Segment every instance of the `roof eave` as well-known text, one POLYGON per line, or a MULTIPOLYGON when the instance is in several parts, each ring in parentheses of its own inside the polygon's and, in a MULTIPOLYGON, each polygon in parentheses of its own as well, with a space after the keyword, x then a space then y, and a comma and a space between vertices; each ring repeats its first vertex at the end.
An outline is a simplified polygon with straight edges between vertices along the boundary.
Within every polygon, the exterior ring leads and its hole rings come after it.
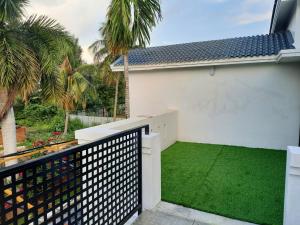
POLYGON ((276 22, 275 22, 277 19, 278 14, 276 13, 277 9, 277 7, 279 4, 278 2, 281 0, 275 0, 272 13, 270 28, 269 32, 270 34, 274 32, 274 28, 276 24, 276 22))
POLYGON ((289 62, 300 62, 300 49, 292 49, 288 50, 284 50, 280 51, 279 55, 277 57, 278 62, 282 63, 289 62))
MULTIPOLYGON (((160 70, 165 69, 188 68, 199 67, 220 66, 224 66, 244 64, 248 64, 271 63, 279 63, 292 62, 296 62, 300 61, 300 49, 292 49, 290 50, 284 50, 280 51, 278 55, 266 56, 252 57, 236 58, 220 60, 204 61, 192 62, 174 63, 164 64, 142 65, 133 65, 129 66, 129 71, 139 71, 160 70)), ((112 65, 111 67, 113 72, 120 72, 124 71, 124 66, 116 66, 112 65)))
MULTIPOLYGON (((276 62, 277 56, 278 55, 274 55, 270 56, 248 57, 240 58, 236 58, 219 60, 203 61, 192 62, 170 63, 162 64, 140 65, 130 65, 129 68, 130 71, 143 71, 148 70, 169 69, 182 68, 201 67, 214 66, 229 65, 257 63, 276 62)), ((111 67, 112 71, 117 72, 125 71, 123 66, 118 66, 112 65, 111 67)))
POLYGON ((279 32, 287 30, 289 24, 292 16, 295 10, 295 6, 297 3, 297 1, 295 0, 276 0, 274 5, 271 22, 270 29, 270 34, 272 33, 279 32))

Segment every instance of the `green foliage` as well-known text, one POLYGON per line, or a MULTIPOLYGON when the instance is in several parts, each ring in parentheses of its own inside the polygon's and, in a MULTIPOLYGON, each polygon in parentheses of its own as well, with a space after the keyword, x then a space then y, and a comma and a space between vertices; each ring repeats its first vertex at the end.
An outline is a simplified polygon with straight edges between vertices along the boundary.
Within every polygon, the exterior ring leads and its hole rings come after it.
POLYGON ((286 152, 283 151, 230 146, 178 142, 163 152, 162 153, 162 200, 185 206, 191 208, 236 219, 252 222, 258 224, 281 225, 283 217, 285 173, 286 152))
POLYGON ((58 100, 58 106, 62 108, 65 112, 69 112, 73 110, 76 108, 76 104, 81 104, 86 102, 86 98, 87 96, 94 97, 93 95, 94 91, 94 87, 92 85, 85 77, 85 76, 76 69, 74 69, 68 57, 66 57, 62 65, 61 64, 60 76, 63 87, 63 93, 62 97, 58 100))
POLYGON ((65 118, 63 113, 60 113, 58 114, 52 118, 50 123, 49 124, 49 130, 53 131, 57 131, 62 132, 64 129, 64 122, 65 124, 64 120, 65 118))
POLYGON ((75 120, 70 120, 69 128, 70 129, 68 130, 73 132, 80 129, 86 128, 79 119, 73 119, 75 120))
MULTIPOLYGON (((59 98, 61 94, 62 85, 60 81, 58 67, 62 62, 64 57, 68 54, 72 54, 76 55, 80 54, 76 40, 58 23, 54 20, 45 16, 31 16, 26 20, 24 16, 25 8, 29 1, 27 0, 0 0, 0 85, 2 89, 7 91, 7 99, 3 107, 0 112, 0 119, 2 119, 18 95, 27 102, 29 96, 39 88, 44 99, 49 100, 53 100, 59 98)), ((77 56, 73 56, 75 62, 77 56)))
MULTIPOLYGON (((64 122, 65 116, 63 111, 59 109, 55 106, 44 105, 38 104, 29 104, 27 107, 19 103, 16 106, 17 110, 16 117, 16 121, 18 125, 25 126, 27 127, 27 137, 26 141, 19 144, 25 146, 31 149, 36 141, 41 141, 46 143, 50 140, 54 138, 53 132, 60 131, 58 132, 63 132, 64 128, 64 122)), ((70 140, 74 139, 74 131, 80 129, 85 128, 81 121, 76 119, 77 120, 69 120, 69 131, 66 135, 59 137, 59 141, 70 140)))
POLYGON ((0 21, 16 21, 14 20, 19 19, 23 16, 24 16, 24 7, 28 5, 29 0, 13 0, 15 1, 9 0, 0 0, 0 9, 1 7, 0 14, 0 21))
MULTIPOLYGON (((16 112, 16 120, 18 125, 36 128, 40 130, 45 130, 50 132, 59 131, 64 131, 64 122, 65 116, 63 111, 55 106, 47 105, 34 104, 30 104, 24 107, 16 112)), ((70 121, 70 132, 75 130, 84 128, 85 127, 80 120, 76 119, 70 121)))
POLYGON ((68 54, 68 57, 72 66, 75 68, 79 67, 80 65, 81 67, 82 61, 81 57, 82 51, 82 50, 79 44, 78 39, 74 39, 74 45, 73 45, 71 50, 68 54))
MULTIPOLYGON (((109 85, 107 81, 105 76, 103 75, 103 71, 99 65, 83 65, 78 69, 81 74, 92 84, 95 90, 95 97, 87 96, 86 100, 86 111, 94 112, 100 108, 104 108, 108 111, 111 116, 113 112, 114 103, 115 85, 109 85)), ((121 76, 119 86, 119 100, 118 98, 119 105, 125 104, 125 85, 124 76, 121 76)), ((82 105, 77 105, 76 110, 84 110, 82 105)), ((120 114, 124 113, 124 109, 120 114)))
POLYGON ((160 0, 146 0, 148 1, 130 0, 126 1, 112 0, 108 10, 107 17, 106 21, 104 25, 101 29, 102 35, 105 41, 110 53, 114 55, 121 54, 127 54, 129 49, 136 45, 143 47, 148 43, 150 43, 150 32, 152 28, 156 26, 157 22, 162 19, 161 13, 160 0))
MULTIPOLYGON (((64 129, 64 123, 65 123, 64 119, 65 119, 63 115, 56 115, 51 121, 51 123, 49 125, 49 130, 53 131, 57 131, 62 132, 64 129)), ((69 133, 72 133, 77 130, 85 128, 85 127, 79 119, 69 120, 69 130, 68 128, 69 133)))
POLYGON ((49 121, 56 115, 60 112, 59 111, 56 106, 51 106, 35 104, 31 104, 21 109, 19 109, 16 113, 16 119, 18 124, 24 126, 33 126, 42 122, 49 121))

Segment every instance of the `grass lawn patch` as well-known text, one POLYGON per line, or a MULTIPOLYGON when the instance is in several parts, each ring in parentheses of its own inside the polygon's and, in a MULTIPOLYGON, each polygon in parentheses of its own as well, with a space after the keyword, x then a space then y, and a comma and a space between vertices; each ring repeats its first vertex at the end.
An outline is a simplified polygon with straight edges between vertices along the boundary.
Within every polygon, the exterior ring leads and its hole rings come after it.
POLYGON ((259 224, 278 225, 282 225, 283 221, 284 194, 285 178, 286 152, 277 150, 255 149, 241 147, 217 145, 178 142, 163 152, 162 153, 162 199, 165 201, 208 212, 221 215, 232 218, 251 222, 259 224))

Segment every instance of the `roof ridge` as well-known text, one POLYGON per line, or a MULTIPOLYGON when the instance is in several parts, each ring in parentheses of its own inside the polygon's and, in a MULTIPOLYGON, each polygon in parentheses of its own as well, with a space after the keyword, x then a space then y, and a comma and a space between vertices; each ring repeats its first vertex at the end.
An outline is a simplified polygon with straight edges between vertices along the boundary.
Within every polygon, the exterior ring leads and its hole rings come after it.
POLYGON ((209 40, 201 41, 186 42, 180 43, 163 45, 151 46, 143 48, 137 48, 129 50, 131 51, 137 51, 153 49, 157 48, 179 46, 191 44, 204 43, 222 41, 226 41, 240 39, 247 38, 264 37, 271 36, 275 36, 281 34, 286 34, 291 32, 289 31, 281 31, 279 32, 271 33, 252 35, 244 36, 228 38, 218 39, 209 40))

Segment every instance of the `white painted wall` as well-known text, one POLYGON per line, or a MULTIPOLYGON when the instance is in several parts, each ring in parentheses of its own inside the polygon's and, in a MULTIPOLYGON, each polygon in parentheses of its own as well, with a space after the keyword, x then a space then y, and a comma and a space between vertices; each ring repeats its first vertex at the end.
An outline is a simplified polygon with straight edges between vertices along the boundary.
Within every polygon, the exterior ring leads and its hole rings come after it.
POLYGON ((90 142, 96 139, 102 138, 108 136, 106 135, 114 134, 121 131, 145 125, 149 125, 151 132, 159 133, 161 141, 161 149, 164 150, 168 147, 175 143, 177 139, 177 111, 168 110, 163 113, 157 114, 149 114, 137 117, 133 117, 129 119, 110 123, 98 126, 91 127, 75 131, 75 137, 78 141, 79 144, 90 142))
POLYGON ((299 194, 300 190, 300 148, 298 147, 288 147, 287 152, 286 178, 285 187, 285 195, 284 218, 284 225, 299 225, 300 221, 300 198, 299 194))
MULTIPOLYGON (((102 117, 90 116, 80 115, 70 114, 70 119, 72 120, 79 119, 84 125, 91 126, 100 125, 113 122, 114 120, 114 118, 112 117, 102 117)), ((123 118, 116 118, 116 121, 123 120, 123 118)))
POLYGON ((217 67, 214 76, 210 75, 211 68, 207 67, 187 69, 142 71, 130 72, 130 93, 131 115, 136 116, 160 112, 170 108, 178 111, 178 140, 183 141, 257 147, 284 149, 289 145, 298 145, 300 120, 300 66, 296 64, 268 64, 237 65, 217 67))
POLYGON ((289 27, 288 25, 288 30, 290 30, 293 35, 295 41, 294 45, 296 48, 300 48, 300 0, 297 0, 297 6, 295 11, 290 22, 289 27))

